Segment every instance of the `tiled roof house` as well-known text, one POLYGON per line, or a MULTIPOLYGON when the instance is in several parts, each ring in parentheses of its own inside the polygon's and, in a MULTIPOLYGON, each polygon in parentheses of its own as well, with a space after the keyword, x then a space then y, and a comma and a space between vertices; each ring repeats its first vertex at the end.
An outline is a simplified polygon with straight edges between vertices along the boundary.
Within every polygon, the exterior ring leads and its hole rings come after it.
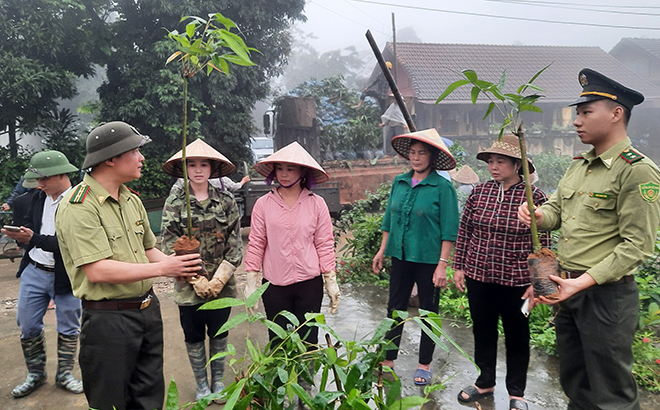
MULTIPOLYGON (((634 110, 629 132, 643 136, 646 127, 636 127, 634 122, 647 115, 637 115, 650 110, 655 121, 654 132, 660 127, 660 88, 634 73, 621 62, 598 47, 527 46, 415 43, 396 43, 396 73, 398 86, 411 112, 415 114, 415 122, 418 129, 435 127, 444 136, 462 141, 464 146, 478 149, 489 144, 493 137, 491 123, 502 122, 500 114, 492 113, 488 119, 482 121, 489 101, 481 97, 476 107, 471 104, 469 87, 460 88, 436 106, 435 102, 448 85, 463 78, 460 72, 466 69, 473 69, 481 79, 496 83, 506 69, 506 92, 510 92, 531 79, 533 75, 547 65, 552 64, 534 83, 545 90, 543 99, 537 103, 545 113, 524 113, 523 119, 528 133, 547 140, 536 143, 536 152, 548 149, 570 154, 584 148, 577 140, 572 124, 573 108, 566 105, 578 98, 581 91, 578 81, 578 72, 587 66, 645 94, 646 101, 634 110)), ((382 53, 386 61, 394 61, 392 43, 388 43, 382 53)), ((371 77, 372 82, 380 74, 380 68, 376 66, 371 77)))
POLYGON ((660 86, 660 39, 632 38, 623 38, 609 53, 620 61, 627 67, 641 77, 655 84, 660 86))

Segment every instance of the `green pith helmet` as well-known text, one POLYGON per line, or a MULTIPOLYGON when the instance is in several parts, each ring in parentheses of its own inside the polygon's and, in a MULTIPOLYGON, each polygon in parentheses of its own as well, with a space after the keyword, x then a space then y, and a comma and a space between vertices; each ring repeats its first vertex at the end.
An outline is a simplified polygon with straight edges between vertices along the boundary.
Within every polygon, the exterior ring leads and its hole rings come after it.
POLYGON ((78 168, 70 164, 66 156, 61 152, 53 150, 48 150, 34 154, 31 159, 28 167, 23 177, 25 181, 31 181, 40 178, 70 173, 78 171, 78 168))
POLYGON ((104 123, 92 130, 88 136, 86 142, 87 154, 82 167, 84 169, 92 167, 112 158, 140 147, 151 141, 149 137, 141 134, 132 126, 126 123, 119 121, 104 123))

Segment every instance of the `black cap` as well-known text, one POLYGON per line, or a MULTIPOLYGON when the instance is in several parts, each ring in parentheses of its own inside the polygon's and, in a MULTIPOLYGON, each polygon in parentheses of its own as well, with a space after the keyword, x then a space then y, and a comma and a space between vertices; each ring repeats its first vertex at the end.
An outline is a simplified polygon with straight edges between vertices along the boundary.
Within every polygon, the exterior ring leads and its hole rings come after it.
POLYGON ((592 101, 603 99, 610 99, 631 110, 634 106, 644 102, 644 96, 639 92, 631 89, 591 69, 586 68, 581 70, 578 76, 579 82, 583 89, 579 99, 568 106, 572 106, 592 101))

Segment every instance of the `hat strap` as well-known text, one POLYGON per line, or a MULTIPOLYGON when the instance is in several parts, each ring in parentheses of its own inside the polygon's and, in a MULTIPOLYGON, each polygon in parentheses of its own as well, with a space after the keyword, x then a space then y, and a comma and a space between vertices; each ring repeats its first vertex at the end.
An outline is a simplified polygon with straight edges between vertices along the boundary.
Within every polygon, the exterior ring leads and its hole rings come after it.
POLYGON ((609 98, 616 101, 617 100, 617 96, 608 93, 593 91, 589 92, 584 92, 580 94, 580 96, 591 95, 595 95, 604 97, 609 98))

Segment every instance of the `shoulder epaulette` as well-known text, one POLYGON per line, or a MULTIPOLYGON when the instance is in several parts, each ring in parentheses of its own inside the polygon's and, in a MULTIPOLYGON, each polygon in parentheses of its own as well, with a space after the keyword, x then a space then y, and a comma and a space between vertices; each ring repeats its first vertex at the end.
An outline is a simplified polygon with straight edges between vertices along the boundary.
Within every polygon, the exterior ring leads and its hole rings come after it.
POLYGON ((126 187, 129 191, 138 196, 140 196, 140 194, 136 191, 128 187, 126 187))
POLYGON ((81 203, 85 200, 86 196, 90 189, 91 188, 87 185, 79 185, 75 190, 72 195, 69 201, 71 203, 81 203))
POLYGON ((620 155, 624 160, 631 164, 632 164, 644 158, 644 157, 645 156, 631 148, 624 150, 620 155))
POLYGON ((581 154, 572 158, 575 160, 578 159, 584 159, 584 154, 581 154))

